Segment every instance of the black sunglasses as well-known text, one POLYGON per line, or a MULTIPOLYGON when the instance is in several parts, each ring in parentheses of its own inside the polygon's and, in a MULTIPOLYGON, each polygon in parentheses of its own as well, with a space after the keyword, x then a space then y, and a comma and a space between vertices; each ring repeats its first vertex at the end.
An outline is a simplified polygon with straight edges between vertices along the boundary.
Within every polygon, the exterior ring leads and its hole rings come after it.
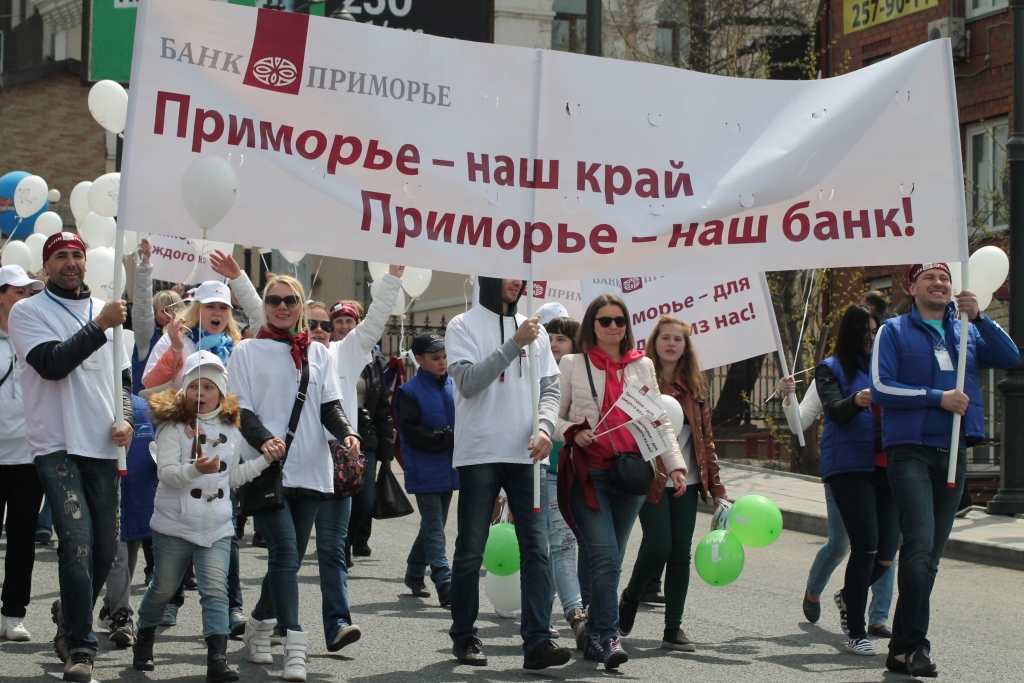
POLYGON ((627 318, 623 316, 611 317, 604 316, 606 317, 599 317, 595 319, 603 328, 607 328, 611 326, 613 321, 617 327, 625 327, 627 323, 627 318))
POLYGON ((307 323, 308 330, 315 331, 319 327, 325 332, 330 333, 334 330, 334 325, 332 321, 323 321, 309 320, 307 323))
POLYGON ((268 295, 265 299, 266 305, 271 308, 276 308, 283 302, 288 308, 292 308, 296 306, 300 303, 300 297, 296 295, 290 295, 283 297, 275 295, 268 295))

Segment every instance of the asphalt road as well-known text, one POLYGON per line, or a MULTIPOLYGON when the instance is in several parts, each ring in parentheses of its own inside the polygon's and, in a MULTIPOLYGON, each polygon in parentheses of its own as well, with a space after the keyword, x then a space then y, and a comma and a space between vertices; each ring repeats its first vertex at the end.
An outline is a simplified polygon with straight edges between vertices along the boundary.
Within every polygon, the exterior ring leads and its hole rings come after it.
MULTIPOLYGON (((375 523, 371 557, 358 559, 349 580, 353 616, 364 632, 362 640, 333 655, 327 652, 323 639, 315 558, 307 556, 300 577, 300 618, 311 637, 308 680, 383 683, 442 681, 623 680, 680 680, 773 682, 806 681, 858 682, 912 680, 884 670, 884 656, 866 657, 845 653, 836 609, 823 600, 823 615, 817 626, 805 622, 801 612, 802 585, 820 538, 786 531, 770 548, 749 550, 744 574, 730 587, 712 588, 693 575, 683 628, 698 645, 696 654, 673 653, 660 649, 662 622, 660 610, 642 606, 632 635, 623 641, 631 660, 614 675, 576 653, 569 665, 540 672, 523 671, 519 622, 496 617, 481 586, 481 616, 478 625, 490 666, 477 668, 458 665, 450 655, 449 612, 436 606, 436 599, 411 598, 403 584, 405 557, 417 531, 418 514, 401 519, 375 523)), ((942 564, 933 595, 931 639, 941 678, 948 681, 1020 681, 1023 657, 1018 649, 1024 603, 1020 572, 948 560, 942 564)), ((156 671, 148 674, 132 670, 130 651, 114 650, 103 636, 94 674, 98 681, 197 681, 205 675, 205 645, 202 641, 198 595, 189 591, 177 625, 158 634, 156 671)), ((26 622, 35 639, 29 643, 0 642, 0 681, 45 681, 62 668, 50 644, 54 629, 48 607, 58 594, 55 547, 38 551, 32 602, 26 622)), ((266 550, 250 547, 251 525, 242 546, 242 573, 246 604, 253 604, 265 566, 266 550)), ((281 649, 276 647, 273 668, 249 664, 239 640, 229 645, 230 662, 241 670, 243 681, 280 681, 281 649)), ((631 569, 640 539, 638 523, 625 563, 631 569)), ((571 643, 571 632, 557 613, 552 618, 562 632, 562 644, 571 643)), ((454 509, 448 527, 449 559, 455 541, 454 509)), ((841 570, 835 574, 825 596, 840 586, 841 570)), ((698 534, 708 527, 710 516, 698 516, 698 534)), ((875 644, 884 652, 884 641, 875 644)))

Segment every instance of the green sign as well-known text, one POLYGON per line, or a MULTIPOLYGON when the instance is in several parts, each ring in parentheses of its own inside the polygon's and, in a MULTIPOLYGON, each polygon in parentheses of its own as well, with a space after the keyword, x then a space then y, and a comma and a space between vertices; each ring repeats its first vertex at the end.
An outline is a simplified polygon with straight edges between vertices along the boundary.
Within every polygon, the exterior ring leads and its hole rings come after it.
MULTIPOLYGON (((86 37, 82 44, 83 82, 87 84, 106 79, 128 85, 130 76, 136 19, 139 0, 84 0, 84 33, 86 37)), ((258 0, 226 0, 231 4, 255 7, 258 0)))

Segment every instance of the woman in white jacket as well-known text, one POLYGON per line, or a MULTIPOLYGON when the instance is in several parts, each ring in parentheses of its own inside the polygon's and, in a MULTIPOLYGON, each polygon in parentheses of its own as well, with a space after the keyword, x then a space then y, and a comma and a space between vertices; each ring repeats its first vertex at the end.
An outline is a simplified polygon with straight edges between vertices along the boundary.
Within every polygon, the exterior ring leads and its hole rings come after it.
MULTIPOLYGON (((626 305, 618 296, 602 295, 590 303, 579 329, 578 347, 581 353, 564 356, 560 362, 560 415, 554 439, 573 446, 569 466, 559 466, 559 500, 563 499, 563 485, 568 488, 570 507, 566 521, 578 529, 579 540, 588 550, 591 588, 584 657, 604 663, 606 669, 614 669, 629 659, 618 638, 618 586, 624 552, 647 491, 637 494, 623 489, 611 475, 615 460, 620 457, 640 457, 636 440, 624 425, 631 420, 620 408, 612 408, 627 386, 638 380, 649 388, 648 395, 659 396, 658 382, 652 361, 636 350, 626 305)), ((661 418, 662 428, 667 430, 671 450, 659 455, 679 497, 686 491, 686 466, 667 418, 661 418)))
POLYGON ((195 566, 203 618, 203 634, 208 646, 207 682, 238 681, 238 673, 227 665, 226 648, 228 636, 228 571, 231 537, 234 533, 230 489, 251 481, 281 454, 267 452, 262 458, 241 462, 240 412, 236 398, 227 392, 227 374, 221 361, 210 352, 200 351, 187 359, 184 370, 184 391, 167 390, 150 398, 153 420, 159 424, 155 444, 159 481, 152 520, 155 565, 153 577, 139 608, 139 632, 133 654, 133 668, 152 672, 156 627, 161 623, 166 605, 178 587, 191 561, 195 566))

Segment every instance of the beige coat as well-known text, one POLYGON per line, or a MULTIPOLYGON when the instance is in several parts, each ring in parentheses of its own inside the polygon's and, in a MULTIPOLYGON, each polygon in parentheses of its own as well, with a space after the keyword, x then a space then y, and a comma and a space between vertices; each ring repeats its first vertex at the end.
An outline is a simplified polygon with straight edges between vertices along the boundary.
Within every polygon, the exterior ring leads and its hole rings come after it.
MULTIPOLYGON (((603 400, 605 387, 605 372, 590 364, 599 403, 594 401, 582 353, 564 355, 560 362, 560 405, 559 412, 560 418, 556 427, 555 439, 564 442, 566 429, 574 425, 581 424, 585 418, 592 427, 600 420, 600 407, 603 400)), ((624 367, 623 387, 635 381, 640 380, 651 388, 651 395, 656 397, 660 395, 652 361, 645 357, 624 367)), ((669 438, 672 449, 658 456, 668 473, 677 470, 686 471, 686 466, 675 438, 669 438)), ((669 434, 673 435, 673 428, 666 416, 662 421, 669 434)))

